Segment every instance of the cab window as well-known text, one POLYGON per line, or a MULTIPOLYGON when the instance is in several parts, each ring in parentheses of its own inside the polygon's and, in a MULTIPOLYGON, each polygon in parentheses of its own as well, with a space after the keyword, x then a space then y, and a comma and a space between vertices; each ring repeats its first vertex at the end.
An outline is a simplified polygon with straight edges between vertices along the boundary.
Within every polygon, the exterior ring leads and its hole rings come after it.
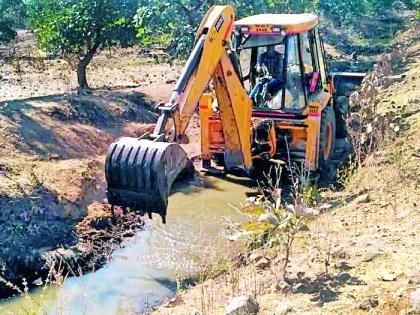
POLYGON ((299 47, 298 42, 297 35, 293 35, 288 37, 287 48, 287 54, 286 77, 286 88, 284 92, 285 95, 284 100, 284 107, 285 109, 293 112, 300 111, 304 108, 306 104, 304 91, 302 81, 300 62, 299 53, 299 47))
POLYGON ((302 57, 304 78, 304 83, 307 95, 314 93, 320 90, 322 86, 319 69, 320 67, 318 61, 317 51, 314 42, 314 38, 313 31, 299 34, 300 38, 300 45, 302 57))
POLYGON ((319 33, 319 29, 317 28, 314 30, 315 36, 316 50, 317 52, 319 63, 321 79, 322 83, 324 87, 328 85, 327 80, 326 69, 327 67, 324 58, 324 51, 322 41, 319 33))

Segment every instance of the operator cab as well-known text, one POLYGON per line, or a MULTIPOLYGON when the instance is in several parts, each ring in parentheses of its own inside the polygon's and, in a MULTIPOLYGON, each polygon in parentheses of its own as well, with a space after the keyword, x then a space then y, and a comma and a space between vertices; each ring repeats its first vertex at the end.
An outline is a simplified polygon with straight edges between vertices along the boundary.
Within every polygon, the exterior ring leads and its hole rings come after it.
POLYGON ((235 22, 234 41, 234 48, 239 59, 243 83, 253 102, 254 112, 277 111, 298 114, 304 111, 312 95, 327 87, 326 69, 322 44, 317 27, 318 23, 318 16, 311 14, 261 14, 242 19, 235 22))

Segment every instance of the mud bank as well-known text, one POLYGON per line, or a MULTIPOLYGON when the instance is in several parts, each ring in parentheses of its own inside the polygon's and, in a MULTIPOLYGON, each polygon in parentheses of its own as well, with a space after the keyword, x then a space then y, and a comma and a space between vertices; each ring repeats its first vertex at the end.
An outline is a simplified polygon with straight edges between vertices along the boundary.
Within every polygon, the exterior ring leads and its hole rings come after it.
POLYGON ((59 268, 70 275, 95 270, 107 262, 110 254, 124 239, 133 235, 142 225, 142 221, 138 215, 118 215, 113 221, 109 207, 101 202, 105 199, 105 182, 103 172, 103 161, 109 143, 121 135, 138 136, 152 128, 156 117, 150 110, 152 102, 143 94, 133 91, 97 91, 91 96, 59 95, 0 102, 0 243, 0 297, 4 297, 31 286, 46 276, 51 268, 59 268))

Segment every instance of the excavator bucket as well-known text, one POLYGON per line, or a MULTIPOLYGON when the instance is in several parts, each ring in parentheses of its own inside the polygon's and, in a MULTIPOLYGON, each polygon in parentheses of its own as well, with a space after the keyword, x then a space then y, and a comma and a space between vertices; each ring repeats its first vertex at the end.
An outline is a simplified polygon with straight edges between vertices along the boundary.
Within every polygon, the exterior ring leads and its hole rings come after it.
POLYGON ((164 224, 166 220, 166 211, 171 186, 177 177, 187 165, 187 155, 180 145, 175 143, 157 142, 151 140, 123 137, 115 141, 109 148, 106 160, 105 169, 107 184, 107 195, 108 201, 112 206, 116 205, 136 211, 138 211, 143 214, 147 212, 150 218, 153 213, 159 213, 164 224))

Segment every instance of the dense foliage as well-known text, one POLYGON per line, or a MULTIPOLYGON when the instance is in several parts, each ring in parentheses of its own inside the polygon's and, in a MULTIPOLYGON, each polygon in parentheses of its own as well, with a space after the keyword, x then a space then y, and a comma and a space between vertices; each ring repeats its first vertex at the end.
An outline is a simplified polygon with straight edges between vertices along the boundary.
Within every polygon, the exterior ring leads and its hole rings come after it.
MULTIPOLYGON (((226 1, 216 0, 207 1, 205 0, 160 0, 154 1, 140 0, 135 22, 138 29, 138 36, 143 44, 157 43, 168 47, 169 51, 178 55, 183 54, 190 50, 196 29, 200 22, 202 17, 211 6, 217 4, 226 4, 226 1)), ((254 14, 272 12, 285 12, 298 11, 298 7, 304 7, 310 10, 313 8, 311 0, 289 1, 291 0, 244 0, 242 1, 234 0, 228 3, 234 6, 238 17, 248 16, 254 14)))
POLYGON ((29 0, 28 5, 29 26, 34 30, 40 47, 51 53, 62 54, 73 54, 79 58, 77 69, 79 86, 82 91, 88 89, 88 84, 86 78, 86 68, 99 48, 117 44, 125 46, 133 44, 135 36, 135 29, 132 20, 137 7, 137 0, 29 0))
POLYGON ((15 30, 16 27, 22 27, 24 23, 25 13, 25 3, 21 0, 0 0, 0 42, 8 42, 14 40, 17 34, 15 30))
MULTIPOLYGON (((184 54, 190 50, 195 30, 205 12, 214 4, 225 4, 227 1, 213 0, 159 0, 153 1, 139 0, 139 6, 135 20, 138 31, 138 36, 142 44, 147 45, 152 43, 166 46, 170 52, 177 55, 184 54)), ((282 12, 290 13, 313 12, 323 15, 337 25, 347 24, 351 26, 361 17, 372 17, 391 9, 398 5, 413 9, 419 7, 420 0, 404 0, 398 1, 388 0, 285 0, 234 0, 228 2, 236 8, 237 18, 259 13, 282 12)))

